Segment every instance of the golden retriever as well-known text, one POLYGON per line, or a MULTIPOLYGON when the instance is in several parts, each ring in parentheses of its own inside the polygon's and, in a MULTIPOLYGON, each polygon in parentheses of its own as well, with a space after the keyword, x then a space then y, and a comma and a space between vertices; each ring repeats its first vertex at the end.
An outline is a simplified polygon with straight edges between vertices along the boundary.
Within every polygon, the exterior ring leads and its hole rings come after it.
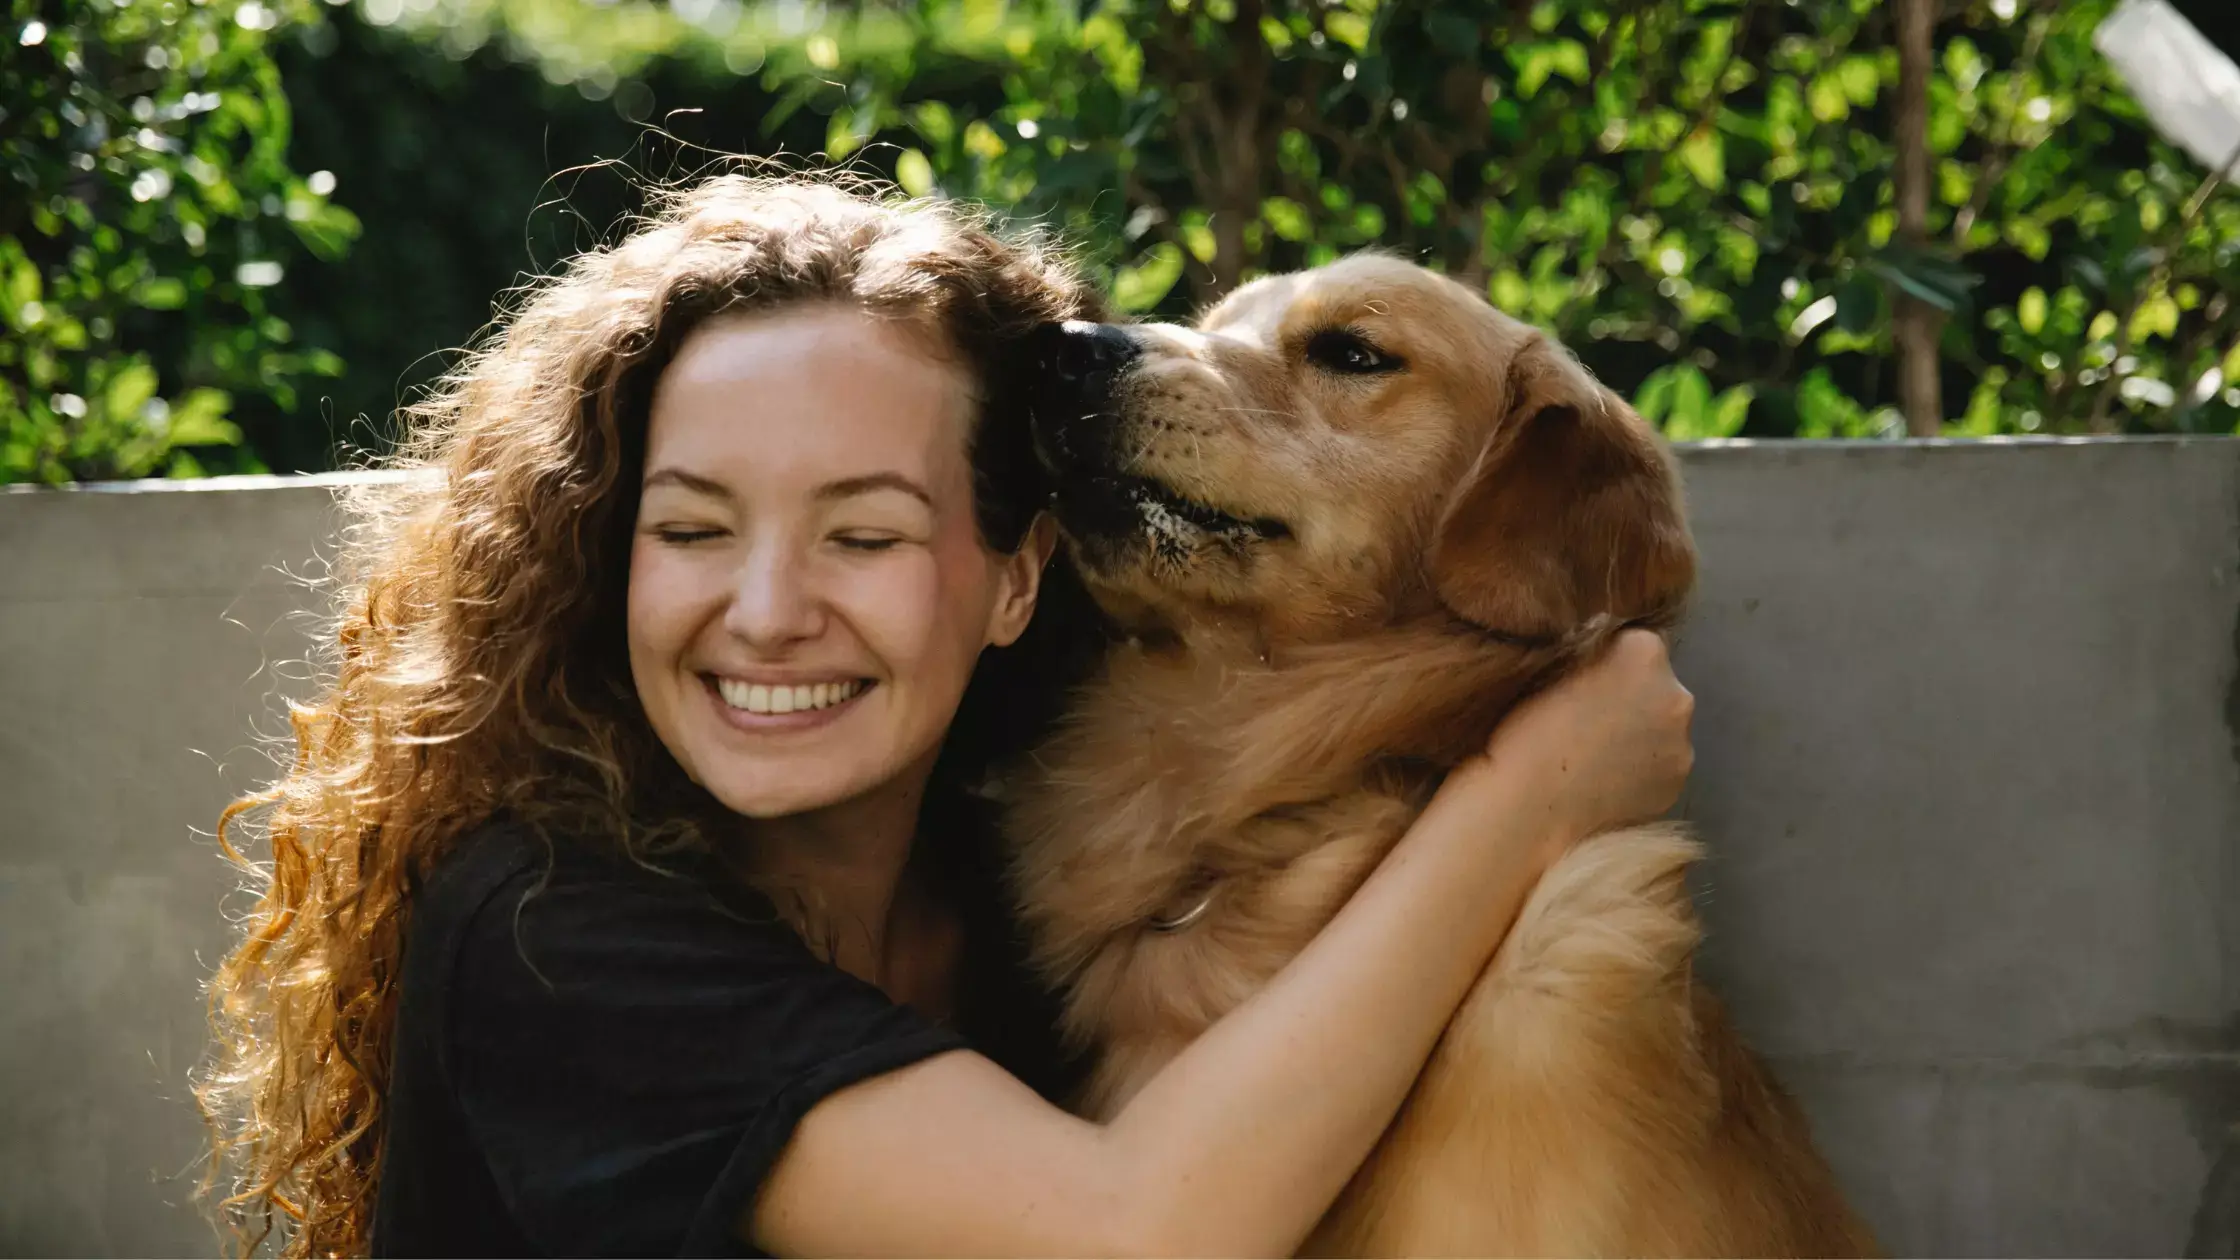
MULTIPOLYGON (((1070 325, 1050 332, 1034 425, 1067 542, 1098 603, 1128 635, 1091 682, 1009 809, 1017 889, 1038 964, 1065 989, 1065 1032, 1097 1055, 1083 1110, 1107 1115, 1164 1062, 1281 968, 1330 918, 1412 821, 1445 770, 1478 748, 1505 709, 1627 624, 1671 625, 1693 581, 1693 552, 1670 459, 1648 427, 1558 345, 1450 281, 1388 257, 1362 256, 1242 287, 1191 327, 1070 325)), ((1692 971, 1700 930, 1682 879, 1699 850, 1679 826, 1660 823, 1590 838, 1550 869, 1440 1042, 1397 1120, 1307 1244, 1311 1255, 1862 1255, 1875 1243, 1846 1205, 1797 1108, 1745 1047, 1692 971)))

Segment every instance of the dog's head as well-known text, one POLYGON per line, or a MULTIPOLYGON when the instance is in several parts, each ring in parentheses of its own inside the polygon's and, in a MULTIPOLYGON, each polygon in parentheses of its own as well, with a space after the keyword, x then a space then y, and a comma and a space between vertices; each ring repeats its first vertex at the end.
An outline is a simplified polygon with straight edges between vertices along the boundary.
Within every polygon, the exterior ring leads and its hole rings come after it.
POLYGON ((1328 639, 1442 606, 1464 621, 1516 640, 1554 639, 1598 615, 1655 623, 1673 616, 1693 579, 1693 558, 1671 462, 1647 425, 1552 340, 1494 309, 1459 284, 1394 259, 1371 255, 1243 286, 1191 327, 1064 324, 1043 334, 1035 431, 1039 452, 1058 482, 1058 518, 1097 600, 1125 626, 1197 640, 1246 628, 1264 646, 1328 639))

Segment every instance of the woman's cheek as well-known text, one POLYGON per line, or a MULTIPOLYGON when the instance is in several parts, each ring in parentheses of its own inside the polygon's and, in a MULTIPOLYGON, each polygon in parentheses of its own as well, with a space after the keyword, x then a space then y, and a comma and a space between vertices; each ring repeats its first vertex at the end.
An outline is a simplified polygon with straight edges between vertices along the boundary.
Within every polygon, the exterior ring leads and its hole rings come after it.
POLYGON ((865 647, 898 680, 913 671, 922 657, 931 626, 939 619, 939 574, 931 556, 923 550, 896 551, 880 556, 878 562, 857 567, 849 573, 836 601, 865 647))
POLYGON ((658 663, 673 667, 691 642, 699 626, 719 613, 726 594, 722 576, 711 555, 693 555, 648 539, 634 550, 628 586, 627 609, 632 655, 662 658, 658 663))
POLYGON ((626 603, 630 644, 634 654, 655 649, 662 644, 669 606, 673 601, 673 576, 668 572, 661 549, 641 539, 634 547, 630 563, 626 603))

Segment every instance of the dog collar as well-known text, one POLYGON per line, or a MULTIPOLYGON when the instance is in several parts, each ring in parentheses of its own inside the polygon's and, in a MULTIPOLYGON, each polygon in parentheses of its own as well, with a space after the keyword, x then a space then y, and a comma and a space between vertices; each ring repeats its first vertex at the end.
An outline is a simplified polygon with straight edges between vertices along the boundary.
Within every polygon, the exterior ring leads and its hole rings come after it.
POLYGON ((1148 920, 1148 925, 1153 931, 1163 933, 1179 932, 1193 925, 1205 915, 1215 897, 1219 886, 1211 887, 1189 908, 1176 915, 1156 915, 1148 920))

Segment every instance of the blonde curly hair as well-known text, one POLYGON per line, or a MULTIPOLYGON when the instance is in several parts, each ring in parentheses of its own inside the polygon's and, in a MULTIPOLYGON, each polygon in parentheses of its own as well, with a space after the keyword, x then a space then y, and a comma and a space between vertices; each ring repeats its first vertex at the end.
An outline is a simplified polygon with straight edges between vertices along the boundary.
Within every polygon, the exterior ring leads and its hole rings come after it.
MULTIPOLYGON (((235 802, 219 820, 219 847, 250 877, 258 900, 208 988, 214 1047, 195 1088, 213 1136, 212 1180, 226 1225, 243 1254, 275 1241, 284 1255, 363 1254, 369 1246, 400 965, 414 889, 456 837, 501 814, 553 833, 607 838, 642 856, 698 844, 706 808, 647 727, 628 677, 621 609, 651 386, 683 338, 716 312, 835 300, 926 326, 984 385, 973 445, 981 536, 992 548, 1015 550, 1043 499, 1005 365, 1014 343, 1035 325, 1098 313, 1096 298, 1048 242, 1001 234, 984 214, 841 177, 734 173, 656 195, 649 215, 620 243, 583 254, 541 286, 430 397, 405 409, 407 437, 388 465, 409 475, 352 491, 336 571, 339 587, 322 696, 292 709, 293 761, 271 787, 235 802), (252 862, 235 839, 254 810, 270 861, 252 862)), ((1065 630, 1043 613, 1007 666, 983 661, 944 759, 945 772, 968 777, 1019 744, 1056 703, 1051 677, 1074 669, 1065 630)))

